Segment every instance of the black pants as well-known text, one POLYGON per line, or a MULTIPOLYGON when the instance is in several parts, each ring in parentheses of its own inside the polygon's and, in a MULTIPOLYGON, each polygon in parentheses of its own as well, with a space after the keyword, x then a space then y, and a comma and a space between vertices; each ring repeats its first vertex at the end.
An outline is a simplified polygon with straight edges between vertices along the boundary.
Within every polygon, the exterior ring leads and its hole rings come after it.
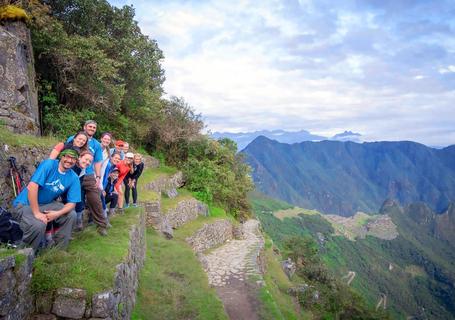
POLYGON ((114 193, 110 194, 106 194, 105 201, 106 204, 110 203, 109 208, 112 209, 116 207, 117 206, 118 198, 118 194, 114 193))
POLYGON ((129 205, 130 191, 131 190, 132 195, 133 199, 133 203, 137 203, 137 180, 136 180, 134 187, 131 188, 129 187, 127 179, 124 180, 125 190, 125 201, 126 205, 129 205))

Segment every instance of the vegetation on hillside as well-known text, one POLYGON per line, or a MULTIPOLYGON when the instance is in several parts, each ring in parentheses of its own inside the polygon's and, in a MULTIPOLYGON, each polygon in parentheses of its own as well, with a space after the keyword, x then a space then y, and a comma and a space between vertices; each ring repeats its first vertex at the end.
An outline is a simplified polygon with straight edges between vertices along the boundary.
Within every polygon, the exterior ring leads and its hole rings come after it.
POLYGON ((396 207, 388 208, 387 212, 397 226, 400 236, 392 240, 384 240, 368 236, 364 239, 353 241, 341 236, 333 236, 335 231, 331 224, 319 215, 302 215, 282 220, 275 217, 274 212, 288 208, 288 204, 258 195, 251 198, 254 212, 261 222, 264 229, 283 252, 289 252, 289 238, 293 239, 291 243, 302 241, 299 245, 291 245, 296 248, 290 252, 294 260, 299 256, 295 254, 300 252, 304 262, 310 260, 311 267, 302 269, 303 277, 307 276, 319 278, 319 273, 325 277, 326 268, 321 266, 322 261, 329 271, 329 280, 333 275, 341 279, 351 271, 357 273, 351 285, 354 290, 363 297, 370 306, 376 306, 382 293, 387 296, 387 309, 394 318, 403 318, 407 315, 419 318, 450 319, 454 313, 454 282, 455 258, 451 244, 434 238, 427 227, 415 222, 412 217, 415 206, 411 206, 402 210, 396 207), (313 247, 304 244, 302 239, 313 244, 313 247), (314 255, 315 247, 318 253, 314 255), (311 260, 316 258, 316 264, 311 260))
POLYGON ((43 134, 64 138, 79 130, 84 120, 95 119, 98 123, 99 133, 107 131, 114 133, 116 139, 124 139, 137 148, 141 148, 155 155, 168 164, 183 169, 188 180, 188 189, 210 204, 219 205, 236 217, 246 216, 248 208, 246 194, 252 187, 247 168, 236 154, 235 145, 230 141, 214 141, 201 134, 204 125, 199 114, 181 97, 164 98, 163 84, 165 80, 165 72, 162 66, 164 55, 156 41, 143 34, 134 18, 135 12, 132 6, 114 7, 105 0, 46 0, 30 2, 27 8, 32 18, 30 23, 35 59, 43 134))

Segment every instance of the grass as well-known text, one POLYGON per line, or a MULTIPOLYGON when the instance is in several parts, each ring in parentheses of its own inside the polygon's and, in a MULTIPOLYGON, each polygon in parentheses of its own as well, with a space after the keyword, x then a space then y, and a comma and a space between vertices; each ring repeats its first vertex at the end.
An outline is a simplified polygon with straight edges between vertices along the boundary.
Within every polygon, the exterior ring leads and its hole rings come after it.
POLYGON ((264 278, 266 285, 261 288, 259 297, 262 303, 263 307, 261 314, 261 319, 307 319, 308 317, 300 313, 297 300, 294 302, 292 297, 287 294, 288 289, 293 286, 291 282, 283 272, 279 261, 280 256, 275 255, 270 245, 265 250, 265 256, 267 268, 264 278))
POLYGON ((50 147, 58 143, 60 141, 56 138, 52 137, 38 137, 30 135, 21 134, 17 134, 10 131, 3 126, 0 125, 0 143, 9 145, 10 146, 25 146, 34 147, 32 146, 41 147, 50 147))
POLYGON ((139 288, 135 308, 133 312, 132 319, 205 319, 227 319, 223 306, 214 289, 209 287, 207 277, 190 247, 185 243, 175 238, 171 241, 167 240, 160 236, 150 228, 147 232, 147 246, 148 250, 145 265, 140 275, 139 288))
POLYGON ((284 209, 274 212, 274 214, 278 219, 282 220, 285 218, 291 218, 296 217, 301 214, 312 215, 320 214, 318 211, 314 210, 305 209, 297 207, 293 207, 295 208, 284 209))
POLYGON ((162 197, 161 200, 161 208, 163 213, 166 214, 170 208, 171 209, 177 207, 177 206, 179 202, 184 200, 193 198, 192 193, 182 188, 178 190, 178 194, 179 195, 174 198, 162 197))
POLYGON ((32 291, 36 295, 46 292, 51 292, 56 289, 61 287, 82 288, 86 290, 88 294, 87 298, 90 299, 92 294, 106 290, 113 286, 114 277, 117 265, 124 260, 128 252, 130 227, 139 222, 139 215, 142 209, 138 208, 127 209, 125 215, 117 215, 111 219, 112 228, 109 231, 108 236, 104 237, 99 236, 94 226, 88 228, 81 233, 75 236, 75 239, 71 241, 67 251, 59 250, 49 250, 37 257, 34 263, 34 272, 32 280, 32 291))
POLYGON ((26 259, 26 256, 18 251, 17 249, 7 247, 0 244, 0 260, 10 256, 14 256, 15 258, 15 268, 19 268, 26 259))

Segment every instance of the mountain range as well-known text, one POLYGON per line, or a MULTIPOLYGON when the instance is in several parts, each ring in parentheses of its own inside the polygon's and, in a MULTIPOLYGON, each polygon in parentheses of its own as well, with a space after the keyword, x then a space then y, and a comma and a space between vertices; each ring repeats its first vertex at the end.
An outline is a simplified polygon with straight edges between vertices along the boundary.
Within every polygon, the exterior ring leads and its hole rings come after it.
POLYGON ((242 151, 253 170, 252 175, 257 189, 269 196, 280 199, 301 207, 320 210, 319 212, 349 216, 359 211, 366 212, 377 212, 386 198, 395 199, 403 205, 419 201, 427 204, 433 210, 441 212, 447 209, 449 202, 455 199, 455 145, 440 149, 435 149, 411 141, 359 143, 334 141, 306 142, 290 144, 281 143, 260 135, 242 151))
POLYGON ((328 137, 313 134, 305 130, 296 131, 294 132, 282 130, 261 130, 261 131, 237 133, 223 132, 216 132, 210 135, 215 139, 228 138, 236 142, 239 150, 243 150, 249 143, 259 136, 263 136, 283 143, 297 143, 305 141, 312 141, 333 140, 346 141, 361 142, 361 135, 358 133, 354 133, 350 131, 345 131, 342 133, 337 134, 330 138, 328 137))

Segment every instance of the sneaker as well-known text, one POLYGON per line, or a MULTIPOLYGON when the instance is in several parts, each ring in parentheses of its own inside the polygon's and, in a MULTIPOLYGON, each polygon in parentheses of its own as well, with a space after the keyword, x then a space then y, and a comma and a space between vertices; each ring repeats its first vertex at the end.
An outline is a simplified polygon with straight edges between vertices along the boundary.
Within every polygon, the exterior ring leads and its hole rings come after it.
POLYGON ((124 207, 125 209, 130 207, 128 203, 124 205, 124 207))
POLYGON ((133 203, 132 206, 133 207, 138 207, 138 204, 137 203, 133 203))
POLYGON ((98 226, 97 231, 101 236, 106 236, 108 235, 107 230, 108 229, 104 228, 99 227, 98 226))

